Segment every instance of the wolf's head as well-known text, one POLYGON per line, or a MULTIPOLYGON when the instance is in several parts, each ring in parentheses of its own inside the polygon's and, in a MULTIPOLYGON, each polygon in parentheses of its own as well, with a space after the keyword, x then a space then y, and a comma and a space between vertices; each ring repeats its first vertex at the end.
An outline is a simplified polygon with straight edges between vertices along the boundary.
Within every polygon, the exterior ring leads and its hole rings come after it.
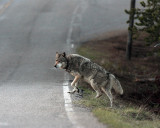
POLYGON ((67 58, 66 57, 66 53, 65 52, 61 54, 60 54, 57 52, 56 51, 55 63, 54 67, 57 68, 66 69, 68 64, 67 58))

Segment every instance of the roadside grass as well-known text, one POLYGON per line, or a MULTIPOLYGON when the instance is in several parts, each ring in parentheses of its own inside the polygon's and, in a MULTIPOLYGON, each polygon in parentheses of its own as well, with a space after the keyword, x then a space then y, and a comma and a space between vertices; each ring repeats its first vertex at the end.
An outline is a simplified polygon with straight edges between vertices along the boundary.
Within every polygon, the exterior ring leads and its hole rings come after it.
MULTIPOLYGON (((98 119, 101 122, 107 125, 107 128, 160 128, 160 116, 153 113, 159 113, 159 106, 158 102, 154 103, 155 99, 157 101, 156 97, 158 93, 153 92, 158 89, 157 85, 154 83, 148 85, 147 83, 136 83, 135 80, 136 76, 144 76, 150 73, 150 77, 154 77, 159 70, 159 61, 157 62, 158 59, 155 56, 148 55, 146 53, 152 51, 152 49, 147 51, 140 41, 135 43, 135 50, 132 61, 129 62, 124 59, 125 53, 125 42, 124 36, 119 36, 121 37, 112 38, 108 40, 88 42, 84 44, 77 48, 77 53, 88 58, 102 66, 110 72, 117 75, 120 81, 124 90, 125 95, 122 98, 116 95, 113 95, 117 97, 114 99, 114 107, 109 109, 110 105, 109 100, 107 96, 105 95, 97 99, 94 98, 96 94, 92 89, 88 88, 85 84, 81 83, 84 93, 83 98, 79 100, 76 104, 82 105, 91 109, 93 113, 98 119), (154 106, 151 110, 150 105, 154 106), (152 109, 155 107, 154 111, 152 109), (152 71, 156 70, 156 72, 152 71)), ((157 51, 152 52, 152 55, 156 54, 158 58, 157 51)))
MULTIPOLYGON (((96 61, 98 57, 104 57, 104 54, 98 51, 95 51, 93 48, 89 47, 80 47, 76 49, 78 50, 77 51, 80 55, 85 56, 89 58, 94 61, 96 61)), ((106 57, 106 56, 105 55, 105 57, 106 57)))
POLYGON ((105 54, 102 52, 97 50, 92 47, 87 46, 84 46, 77 48, 77 53, 81 55, 91 59, 92 61, 97 62, 102 66, 105 68, 111 70, 109 71, 116 70, 117 70, 123 74, 123 73, 127 71, 127 67, 125 66, 120 65, 120 63, 113 63, 110 61, 109 60, 110 55, 109 54, 105 54))
POLYGON ((96 94, 95 93, 94 91, 90 89, 83 86, 83 87, 80 88, 84 90, 83 98, 79 100, 76 104, 82 105, 91 109, 93 113, 98 119, 101 122, 107 125, 107 128, 160 128, 160 117, 147 110, 148 109, 144 106, 139 106, 139 107, 130 103, 125 103, 122 99, 118 99, 120 98, 114 100, 114 107, 112 108, 110 108, 109 99, 104 95, 101 97, 97 99, 94 98, 96 94))

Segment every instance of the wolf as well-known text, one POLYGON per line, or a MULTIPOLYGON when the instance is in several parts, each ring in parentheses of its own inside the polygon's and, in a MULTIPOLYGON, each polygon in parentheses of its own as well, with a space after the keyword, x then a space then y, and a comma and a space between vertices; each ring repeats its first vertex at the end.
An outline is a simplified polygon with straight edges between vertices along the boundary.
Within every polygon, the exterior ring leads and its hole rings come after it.
POLYGON ((69 92, 67 92, 72 94, 79 91, 78 87, 78 83, 81 79, 90 84, 93 89, 95 90, 96 94, 95 98, 99 98, 102 94, 103 91, 108 97, 110 101, 110 105, 112 108, 113 104, 113 97, 111 91, 112 88, 118 93, 121 95, 123 94, 123 90, 121 85, 119 81, 114 75, 107 71, 99 65, 93 62, 89 59, 80 55, 76 54, 72 54, 66 55, 66 53, 60 53, 56 52, 56 58, 54 67, 57 68, 63 69, 69 73, 73 76, 74 76, 74 80, 72 81, 71 86, 74 87, 72 91, 69 92))

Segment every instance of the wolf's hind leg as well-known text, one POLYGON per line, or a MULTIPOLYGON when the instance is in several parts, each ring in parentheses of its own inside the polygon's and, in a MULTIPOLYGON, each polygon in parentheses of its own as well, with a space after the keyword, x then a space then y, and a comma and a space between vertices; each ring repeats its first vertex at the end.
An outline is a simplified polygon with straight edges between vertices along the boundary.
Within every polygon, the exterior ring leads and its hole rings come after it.
POLYGON ((100 98, 98 97, 102 96, 102 93, 99 87, 97 87, 99 86, 95 84, 93 79, 90 81, 91 83, 92 88, 96 91, 97 95, 96 94, 95 98, 100 98))
POLYGON ((112 109, 113 103, 113 95, 112 97, 111 89, 109 88, 105 89, 104 87, 101 87, 102 91, 107 95, 110 101, 110 105, 112 109))

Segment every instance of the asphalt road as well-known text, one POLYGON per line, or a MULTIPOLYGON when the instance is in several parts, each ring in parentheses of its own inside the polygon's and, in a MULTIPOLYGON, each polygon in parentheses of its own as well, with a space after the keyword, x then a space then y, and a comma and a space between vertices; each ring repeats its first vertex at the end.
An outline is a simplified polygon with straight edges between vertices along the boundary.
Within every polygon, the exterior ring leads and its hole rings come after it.
POLYGON ((98 1, 98 0, 26 0, 0 0, 0 128, 77 128, 91 128, 103 128, 104 126, 97 121, 86 109, 74 107, 71 102, 70 96, 66 93, 69 83, 67 82, 68 76, 63 71, 55 70, 51 70, 54 62, 54 58, 56 51, 65 51, 68 53, 72 52, 77 41, 84 36, 90 35, 101 32, 108 31, 112 29, 122 29, 126 27, 125 22, 126 16, 120 13, 130 3, 125 3, 129 0, 123 0, 123 3, 110 0, 105 1, 105 0, 98 1))

